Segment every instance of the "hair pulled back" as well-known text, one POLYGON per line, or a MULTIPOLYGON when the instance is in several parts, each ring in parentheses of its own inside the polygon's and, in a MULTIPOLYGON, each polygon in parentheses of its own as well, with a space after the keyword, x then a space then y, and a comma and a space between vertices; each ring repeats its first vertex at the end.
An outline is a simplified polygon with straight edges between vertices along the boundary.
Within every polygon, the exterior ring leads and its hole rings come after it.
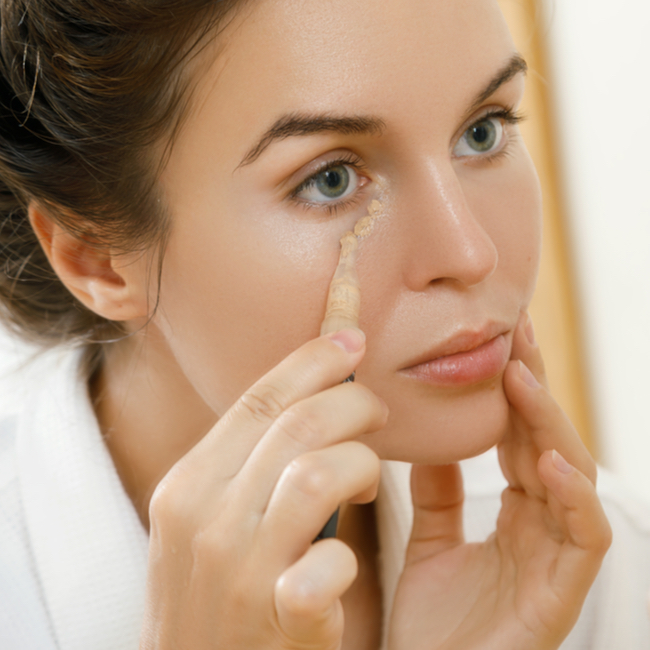
POLYGON ((126 251, 138 250, 163 241, 168 224, 156 190, 156 179, 162 162, 160 142, 170 142, 184 112, 189 84, 183 67, 238 0, 0 0, 0 318, 12 329, 33 341, 50 344, 73 339, 100 340, 115 332, 114 326, 84 307, 68 291, 53 272, 27 218, 28 203, 35 202, 67 230, 80 237, 126 251))

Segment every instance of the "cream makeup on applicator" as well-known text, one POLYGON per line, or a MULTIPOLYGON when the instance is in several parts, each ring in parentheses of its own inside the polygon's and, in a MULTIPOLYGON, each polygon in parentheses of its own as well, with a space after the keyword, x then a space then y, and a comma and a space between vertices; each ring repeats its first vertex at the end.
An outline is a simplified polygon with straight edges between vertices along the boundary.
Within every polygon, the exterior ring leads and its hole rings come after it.
POLYGON ((359 240, 366 237, 372 232, 375 222, 379 218, 382 206, 378 200, 373 200, 368 208, 368 214, 358 221, 353 231, 346 232, 340 240, 341 250, 338 265, 330 285, 325 316, 321 326, 321 336, 346 328, 359 328, 360 298, 359 283, 356 268, 357 255, 359 240))
MULTIPOLYGON (((372 232, 375 222, 379 218, 382 206, 378 200, 373 200, 368 207, 368 214, 358 221, 353 231, 346 232, 340 240, 341 249, 338 264, 332 280, 330 284, 325 315, 320 332, 321 336, 338 331, 345 328, 358 328, 361 301, 359 283, 356 266, 358 248, 360 239, 365 238, 372 232)), ((339 510, 336 510, 314 541, 326 538, 335 537, 337 529, 339 510)), ((353 382, 356 374, 352 373, 344 382, 353 382)))

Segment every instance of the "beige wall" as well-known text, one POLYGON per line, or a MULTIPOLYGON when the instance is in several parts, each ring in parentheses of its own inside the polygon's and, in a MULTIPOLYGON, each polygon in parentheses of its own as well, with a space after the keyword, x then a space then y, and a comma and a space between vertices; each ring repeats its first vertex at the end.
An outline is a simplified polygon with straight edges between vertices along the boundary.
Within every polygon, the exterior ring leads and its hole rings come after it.
POLYGON ((548 45, 549 76, 564 185, 573 262, 582 314, 581 329, 591 374, 594 418, 598 424, 600 460, 639 493, 650 499, 650 161, 647 142, 650 111, 650 1, 639 0, 538 0, 543 7, 542 33, 548 45))
POLYGON ((535 0, 499 0, 518 48, 530 65, 526 93, 522 110, 528 118, 521 126, 523 136, 538 170, 544 198, 544 241, 538 286, 531 309, 537 336, 545 359, 550 386, 554 395, 571 419, 593 453, 598 454, 590 401, 580 323, 575 292, 575 283, 567 240, 566 213, 563 201, 557 151, 555 147, 553 118, 550 108, 550 90, 548 85, 546 44, 544 38, 544 20, 535 0))

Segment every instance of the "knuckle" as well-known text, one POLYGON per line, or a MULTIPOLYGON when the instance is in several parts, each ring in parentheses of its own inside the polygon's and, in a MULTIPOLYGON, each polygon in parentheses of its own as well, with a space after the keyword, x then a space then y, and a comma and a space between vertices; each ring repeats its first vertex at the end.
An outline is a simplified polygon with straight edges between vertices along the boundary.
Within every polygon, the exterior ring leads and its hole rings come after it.
POLYGON ((601 529, 596 550, 600 555, 604 556, 611 546, 613 541, 613 532, 609 522, 603 513, 603 520, 601 525, 601 529))
POLYGON ((286 473, 286 478, 293 489, 304 495, 309 499, 321 499, 324 494, 328 494, 332 489, 335 479, 330 467, 318 460, 317 455, 306 455, 295 459, 287 466, 286 473))
POLYGON ((377 481, 379 480, 381 473, 381 461, 378 454, 373 450, 368 447, 362 443, 355 441, 355 444, 361 445, 363 447, 363 451, 366 455, 370 469, 370 470, 377 481))
POLYGON ((353 384, 354 388, 358 395, 359 399, 372 417, 382 423, 384 423, 388 415, 383 404, 377 395, 369 388, 361 384, 353 384))
POLYGON ((356 440, 351 440, 343 443, 339 446, 347 448, 352 455, 353 453, 356 460, 357 466, 368 472, 379 475, 381 468, 381 462, 377 453, 365 444, 356 440))
POLYGON ((235 536, 224 534, 222 530, 218 535, 212 528, 207 528, 196 531, 192 538, 191 543, 192 555, 200 566, 208 566, 217 567, 222 566, 225 562, 228 564, 234 562, 238 549, 234 542, 235 536))
POLYGON ((187 510, 187 504, 182 491, 175 480, 170 476, 166 476, 158 485, 154 491, 149 506, 149 515, 152 522, 164 523, 177 521, 186 516, 187 510))
POLYGON ((304 404, 299 404, 283 412, 281 416, 276 420, 275 425, 280 432, 292 440, 296 442, 303 448, 310 449, 318 445, 323 440, 324 434, 324 428, 321 419, 314 409, 304 404))
POLYGON ((251 541, 253 537, 253 532, 259 521, 258 517, 242 516, 239 508, 222 503, 218 513, 208 520, 202 519, 199 525, 195 526, 191 534, 191 542, 192 555, 200 565, 217 568, 221 571, 228 571, 236 566, 239 574, 244 572, 246 565, 256 559, 251 552, 251 541))
POLYGON ((284 411, 288 401, 286 396, 282 390, 270 384, 257 384, 252 387, 245 393, 241 397, 239 402, 242 408, 245 410, 257 421, 265 423, 277 419, 284 411))
POLYGON ((155 525, 159 529, 182 531, 185 537, 200 525, 202 518, 202 503, 206 495, 205 486, 201 484, 187 466, 181 461, 175 465, 159 483, 154 490, 149 503, 148 513, 152 526, 155 525))
POLYGON ((300 580, 286 575, 280 577, 276 585, 276 598, 288 616, 299 618, 312 616, 320 611, 322 607, 322 595, 311 580, 300 580))

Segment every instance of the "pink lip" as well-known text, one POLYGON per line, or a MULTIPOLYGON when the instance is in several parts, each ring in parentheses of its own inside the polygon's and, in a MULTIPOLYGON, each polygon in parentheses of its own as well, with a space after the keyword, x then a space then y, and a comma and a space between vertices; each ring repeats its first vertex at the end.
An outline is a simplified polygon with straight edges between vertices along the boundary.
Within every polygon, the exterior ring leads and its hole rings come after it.
POLYGON ((454 337, 434 352, 425 354, 425 358, 420 358, 401 371, 414 379, 438 386, 467 386, 491 379, 504 371, 510 357, 510 347, 502 327, 500 333, 495 333, 493 326, 479 332, 466 332, 454 337))

